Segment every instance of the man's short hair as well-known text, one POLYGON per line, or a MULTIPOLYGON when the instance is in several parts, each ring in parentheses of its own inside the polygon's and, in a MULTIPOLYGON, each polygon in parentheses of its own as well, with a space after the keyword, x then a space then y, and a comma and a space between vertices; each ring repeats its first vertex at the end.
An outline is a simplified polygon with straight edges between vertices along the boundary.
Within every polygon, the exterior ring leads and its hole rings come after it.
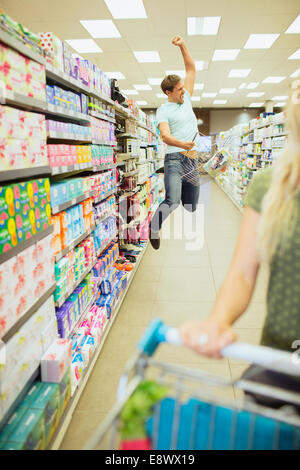
POLYGON ((175 74, 173 75, 169 75, 164 78, 161 84, 161 88, 164 93, 166 94, 166 90, 171 92, 175 89, 174 88, 181 79, 182 78, 175 74))

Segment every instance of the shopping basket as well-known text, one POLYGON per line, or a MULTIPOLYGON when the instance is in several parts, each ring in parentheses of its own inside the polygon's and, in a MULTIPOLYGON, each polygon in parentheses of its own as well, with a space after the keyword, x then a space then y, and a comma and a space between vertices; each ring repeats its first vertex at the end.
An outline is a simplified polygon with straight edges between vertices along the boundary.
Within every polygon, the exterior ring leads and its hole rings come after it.
MULTIPOLYGON (((291 450, 300 448, 300 417, 295 406, 300 406, 300 394, 275 387, 252 382, 245 379, 239 379, 233 382, 224 378, 209 374, 202 371, 156 361, 152 357, 159 344, 163 342, 180 345, 181 341, 178 330, 165 326, 159 319, 155 319, 149 326, 138 345, 136 353, 129 361, 119 383, 116 403, 86 445, 84 449, 120 449, 119 431, 120 417, 125 404, 131 398, 150 372, 156 378, 158 383, 168 387, 169 395, 154 406, 152 416, 146 420, 145 426, 152 450, 270 450, 274 449, 291 450), (277 410, 258 404, 248 396, 239 401, 225 398, 223 390, 233 386, 237 389, 247 392, 274 398, 283 401, 286 405, 277 410)), ((222 356, 257 364, 265 369, 300 377, 300 367, 293 354, 261 346, 233 343, 222 350, 222 356)))

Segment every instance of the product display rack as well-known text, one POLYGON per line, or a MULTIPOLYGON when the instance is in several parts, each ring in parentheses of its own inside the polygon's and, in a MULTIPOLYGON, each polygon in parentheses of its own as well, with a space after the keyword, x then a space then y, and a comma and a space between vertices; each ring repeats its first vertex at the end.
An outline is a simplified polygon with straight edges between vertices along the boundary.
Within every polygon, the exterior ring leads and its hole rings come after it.
POLYGON ((276 141, 273 145, 273 138, 286 137, 289 135, 283 129, 285 121, 285 116, 284 113, 272 114, 259 118, 264 122, 259 124, 256 118, 245 124, 238 125, 228 131, 221 133, 217 136, 217 145, 219 149, 225 148, 232 156, 232 160, 226 169, 225 173, 219 173, 215 178, 216 183, 226 194, 240 211, 242 211, 243 203, 243 198, 246 192, 247 186, 254 174, 272 163, 274 158, 278 158, 278 153, 275 149, 281 150, 284 146, 286 140, 279 145, 276 141), (262 145, 268 138, 268 146, 262 146, 262 145), (262 132, 263 136, 257 137, 257 132, 262 132), (259 147, 252 149, 254 145, 259 147), (278 133, 278 128, 282 129, 278 133), (273 151, 276 151, 275 155, 273 151))
MULTIPOLYGON (((50 66, 43 57, 29 49, 24 45, 0 30, 0 40, 22 54, 46 66, 46 75, 47 83, 61 85, 66 89, 77 92, 82 92, 91 97, 95 97, 114 108, 116 116, 90 111, 90 114, 79 113, 61 106, 58 106, 13 92, 0 93, 2 104, 40 113, 49 118, 57 117, 61 121, 80 124, 89 124, 94 117, 117 125, 116 117, 121 116, 136 122, 138 126, 155 135, 154 131, 141 122, 122 106, 102 94, 85 86, 78 80, 74 79, 50 66)), ((52 178, 62 175, 72 176, 72 173, 85 172, 90 175, 117 168, 118 164, 110 164, 100 167, 94 167, 91 162, 57 167, 44 166, 0 172, 0 179, 1 183, 27 180, 36 177, 45 176, 52 178)), ((72 414, 93 368, 124 299, 144 254, 145 250, 138 257, 134 271, 127 273, 128 277, 127 287, 118 300, 111 318, 105 329, 100 346, 89 364, 79 388, 69 404, 62 421, 60 422, 50 448, 54 448, 70 422, 72 414)), ((54 292, 56 288, 55 283, 31 306, 16 324, 12 326, 2 339, 5 343, 12 337, 45 302, 54 292)), ((61 133, 50 131, 47 135, 47 140, 67 142, 82 143, 115 147, 116 143, 96 139, 83 138, 79 135, 73 134, 61 133)), ((95 258, 78 279, 55 304, 59 309, 67 299, 92 270, 102 252, 119 236, 116 232, 97 252, 95 258)), ((37 234, 4 254, 0 256, 0 263, 4 262, 53 232, 53 226, 37 234)), ((75 240, 53 258, 56 262, 60 260, 79 244, 93 233, 97 225, 114 214, 112 210, 96 221, 94 226, 75 240)), ((39 366, 29 379, 23 389, 1 421, 0 428, 24 397, 34 381, 39 378, 39 366)), ((51 208, 52 215, 54 215, 94 196, 94 190, 51 208)), ((89 302, 73 330, 74 331, 95 301, 95 296, 89 302)), ((93 199, 93 203, 101 202, 117 191, 113 190, 103 196, 93 199)), ((126 154, 118 158, 135 159, 138 157, 126 154)), ((135 190, 128 193, 126 197, 140 191, 139 185, 135 190)), ((129 176, 136 175, 139 171, 125 173, 129 176)), ((131 138, 139 138, 131 134, 131 138)), ((145 181, 151 176, 150 174, 145 181)))
POLYGON ((129 273, 127 286, 116 305, 114 311, 106 325, 104 332, 97 350, 94 353, 94 355, 85 372, 81 382, 78 388, 69 402, 62 418, 58 429, 54 435, 48 449, 51 450, 58 450, 66 433, 74 412, 90 376, 99 357, 101 351, 122 305, 124 299, 128 291, 142 259, 147 249, 147 246, 141 254, 140 254, 134 269, 131 273, 129 273))

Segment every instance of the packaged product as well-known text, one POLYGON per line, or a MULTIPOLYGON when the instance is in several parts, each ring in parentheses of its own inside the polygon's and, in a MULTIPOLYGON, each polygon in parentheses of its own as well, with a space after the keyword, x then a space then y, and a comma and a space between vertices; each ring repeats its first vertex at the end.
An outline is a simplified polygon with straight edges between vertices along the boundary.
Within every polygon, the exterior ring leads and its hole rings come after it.
POLYGON ((41 360, 41 372, 42 382, 46 382, 57 383, 61 382, 65 374, 70 366, 72 358, 72 344, 70 340, 66 339, 58 339, 52 344, 48 350, 44 355, 41 360))

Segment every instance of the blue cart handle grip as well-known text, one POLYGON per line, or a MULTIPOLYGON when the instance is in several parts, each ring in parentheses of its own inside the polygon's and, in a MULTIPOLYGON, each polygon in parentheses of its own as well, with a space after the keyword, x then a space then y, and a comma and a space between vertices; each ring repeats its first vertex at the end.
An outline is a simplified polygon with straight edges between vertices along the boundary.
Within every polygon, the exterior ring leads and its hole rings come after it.
MULTIPOLYGON (((221 352, 222 356, 227 358, 240 360, 258 365, 264 368, 285 374, 300 377, 300 359, 297 352, 291 353, 267 347, 236 342, 225 347, 221 352)), ((161 320, 155 319, 149 326, 139 343, 138 348, 145 354, 152 356, 159 344, 164 342, 182 347, 183 343, 178 329, 166 326, 161 320)), ((201 337, 199 341, 201 344, 201 337)))

